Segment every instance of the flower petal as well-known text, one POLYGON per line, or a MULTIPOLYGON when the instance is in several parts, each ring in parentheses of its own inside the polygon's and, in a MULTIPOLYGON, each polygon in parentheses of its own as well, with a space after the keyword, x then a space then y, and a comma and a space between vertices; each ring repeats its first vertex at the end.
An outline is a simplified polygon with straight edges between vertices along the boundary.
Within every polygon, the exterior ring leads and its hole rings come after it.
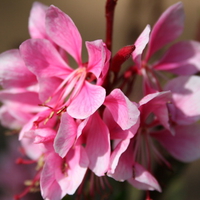
POLYGON ((32 143, 34 142, 34 138, 25 138, 25 137, 20 141, 23 149, 24 149, 26 156, 28 156, 30 159, 35 160, 37 161, 41 156, 42 154, 46 153, 46 149, 44 145, 40 143, 41 144, 37 143, 39 144, 32 143))
POLYGON ((60 93, 58 93, 54 95, 54 93, 62 82, 62 80, 60 78, 56 77, 40 77, 38 78, 39 88, 39 97, 42 103, 47 102, 48 102, 48 105, 53 107, 57 105, 59 105, 59 99, 58 97, 60 93))
POLYGON ((150 25, 147 25, 134 44, 136 48, 135 49, 132 54, 132 58, 136 64, 140 69, 141 66, 142 56, 143 50, 144 50, 146 46, 149 41, 150 27, 150 25))
POLYGON ((169 117, 167 104, 171 99, 171 95, 170 91, 165 91, 163 92, 159 92, 150 94, 145 96, 139 103, 140 107, 139 108, 141 112, 141 119, 142 123, 144 122, 149 115, 150 113, 154 113, 162 125, 166 128, 170 130, 169 121, 169 117))
POLYGON ((46 18, 46 24, 47 32, 50 38, 58 45, 67 51, 76 61, 80 66, 82 64, 81 60, 82 40, 82 39, 78 30, 71 18, 56 7, 51 5, 47 11, 46 18))
POLYGON ((176 74, 183 75, 189 75, 194 74, 199 71, 200 71, 200 43, 195 41, 183 41, 177 43, 170 47, 170 48, 161 60, 153 66, 154 69, 161 70, 166 70, 176 74))
POLYGON ((61 188, 55 178, 55 170, 61 169, 60 168, 62 162, 61 158, 54 153, 50 153, 46 158, 45 162, 40 178, 40 183, 41 193, 44 199, 60 200, 62 197, 62 192, 61 188))
POLYGON ((20 46, 20 51, 21 55, 27 66, 38 78, 43 77, 52 77, 56 76, 60 77, 64 74, 69 74, 72 70, 73 69, 69 68, 56 49, 53 45, 52 43, 47 40, 43 39, 30 39, 23 42, 20 46))
POLYGON ((108 69, 108 65, 106 62, 108 58, 109 56, 110 58, 110 51, 109 53, 105 45, 102 40, 95 40, 97 41, 90 42, 86 42, 86 46, 88 51, 89 57, 88 65, 87 70, 88 71, 93 73, 97 78, 98 79, 102 72, 103 70, 104 74, 106 70, 106 73, 108 69))
POLYGON ((109 162, 110 156, 110 140, 108 128, 100 117, 98 113, 94 113, 89 119, 87 124, 85 128, 87 129, 87 132, 86 151, 88 155, 89 159, 89 168, 98 176, 103 176, 106 172, 108 169, 109 162))
POLYGON ((129 148, 127 151, 128 146, 130 142, 130 139, 128 139, 120 141, 114 150, 111 155, 109 169, 107 175, 119 181, 124 181, 128 179, 133 175, 132 171, 133 161, 133 155, 132 157, 133 152, 131 150, 131 153, 129 148))
POLYGON ((42 128, 48 128, 48 127, 52 129, 53 126, 55 126, 55 118, 53 115, 52 118, 49 118, 50 115, 52 111, 51 109, 46 109, 46 108, 42 110, 36 114, 24 125, 19 134, 19 140, 20 140, 27 135, 25 134, 31 130, 34 130, 35 126, 42 128), (49 120, 46 122, 45 121, 47 119, 49 120), (44 122, 45 122, 45 123, 41 123, 44 122))
POLYGON ((134 166, 134 177, 129 179, 128 182, 135 187, 139 189, 146 190, 156 190, 160 192, 161 192, 161 189, 157 181, 144 167, 137 163, 135 163, 134 166))
POLYGON ((56 153, 57 153, 63 158, 67 153, 72 146, 74 144, 77 133, 77 127, 75 122, 73 118, 71 117, 66 113, 63 113, 61 117, 61 122, 59 127, 58 132, 55 138, 54 143, 54 148, 56 153))
POLYGON ((29 24, 28 29, 29 27, 29 32, 32 38, 44 38, 48 39, 48 37, 46 33, 45 22, 46 12, 48 7, 43 4, 38 2, 34 2, 30 12, 29 20, 29 24))
POLYGON ((89 162, 85 149, 80 145, 75 145, 74 147, 70 149, 66 156, 65 160, 62 161, 64 161, 60 167, 65 166, 67 167, 63 169, 63 171, 57 169, 56 175, 56 179, 58 182, 62 190, 62 196, 63 198, 66 194, 70 194, 70 195, 74 194, 77 188, 78 188, 82 181, 86 172, 89 162))
POLYGON ((138 120, 130 129, 124 130, 117 124, 113 118, 113 117, 109 110, 107 109, 109 108, 105 108, 103 115, 103 120, 106 124, 109 129, 111 139, 125 139, 132 138, 137 132, 138 128, 140 124, 140 118, 138 118, 138 120))
MULTIPOLYGON (((24 114, 22 118, 21 116, 19 120, 19 117, 16 118, 15 115, 13 116, 12 112, 9 111, 13 111, 13 108, 10 106, 4 105, 0 107, 0 119, 1 125, 2 125, 7 128, 15 130, 18 130, 30 119, 27 117, 27 113, 24 114)), ((18 108, 16 113, 18 114, 18 108)))
POLYGON ((165 87, 166 90, 171 90, 172 94, 173 104, 175 105, 176 111, 175 109, 176 112, 174 116, 172 116, 176 123, 184 125, 193 123, 200 119, 200 106, 199 102, 200 96, 200 77, 196 76, 180 76, 178 77, 173 79, 169 81, 165 87))
POLYGON ((150 38, 149 44, 146 56, 146 60, 148 60, 154 53, 165 45, 171 42, 181 35, 182 32, 184 27, 184 19, 185 17, 183 8, 183 4, 180 2, 178 2, 167 9, 161 16, 154 26, 151 33, 150 38))
POLYGON ((9 90, 1 90, 0 93, 0 100, 4 102, 13 102, 11 103, 17 102, 22 104, 33 105, 31 106, 36 106, 41 103, 36 92, 27 91, 22 89, 13 89, 9 90))
POLYGON ((200 125, 198 124, 192 124, 190 125, 183 125, 179 126, 179 125, 175 127, 175 134, 174 136, 170 134, 167 130, 164 130, 160 132, 152 134, 152 137, 156 138, 163 146, 169 153, 177 159, 184 162, 191 162, 195 160, 200 158, 200 145, 199 147, 200 141, 200 134, 199 129, 200 131, 200 125))
POLYGON ((85 81, 79 93, 75 97, 69 105, 67 109, 68 114, 72 117, 78 119, 83 119, 88 117, 94 113, 103 103, 105 98, 105 89, 102 87, 97 85, 93 85, 85 81))
POLYGON ((34 141, 33 141, 35 144, 44 143, 51 141, 53 141, 54 137, 55 139, 56 134, 55 130, 51 128, 36 128, 38 129, 28 131, 26 134, 26 136, 27 138, 30 134, 30 137, 33 137, 34 139, 34 141))
POLYGON ((36 83, 36 78, 34 74, 29 71, 25 65, 24 61, 23 60, 20 55, 19 50, 15 49, 11 50, 9 50, 1 54, 0 55, 0 64, 1 68, 0 73, 0 83, 3 88, 8 88, 19 87, 23 88, 27 87, 36 83))
POLYGON ((63 79, 65 77, 69 75, 72 71, 72 69, 67 65, 53 45, 52 43, 47 40, 43 39, 31 39, 22 43, 20 47, 20 51, 25 62, 28 68, 31 71, 36 75, 39 82, 40 90, 39 94, 42 102, 46 101, 53 93, 59 85, 63 79))
POLYGON ((106 98, 104 104, 109 110, 111 113, 114 119, 123 130, 128 129, 132 126, 137 123, 140 113, 136 105, 131 102, 123 93, 120 89, 114 89, 106 98))

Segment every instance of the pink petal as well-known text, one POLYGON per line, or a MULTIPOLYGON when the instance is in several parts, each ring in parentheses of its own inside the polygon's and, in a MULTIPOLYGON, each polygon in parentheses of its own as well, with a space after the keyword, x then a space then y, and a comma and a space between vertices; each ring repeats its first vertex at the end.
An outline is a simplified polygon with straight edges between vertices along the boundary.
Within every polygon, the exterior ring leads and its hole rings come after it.
POLYGON ((133 157, 133 152, 127 149, 130 142, 130 139, 120 141, 114 150, 111 155, 109 169, 107 175, 115 179, 115 180, 122 181, 129 179, 133 174, 132 175, 133 157))
POLYGON ((100 117, 98 113, 94 113, 89 119, 86 127, 87 131, 86 151, 90 160, 89 167, 97 176, 103 176, 106 172, 108 169, 109 162, 110 156, 110 141, 109 132, 107 127, 100 117))
POLYGON ((187 75, 194 74, 200 70, 200 43, 195 41, 182 41, 184 42, 179 42, 172 46, 167 52, 161 60, 153 66, 155 68, 153 69, 162 70, 166 70, 176 74, 183 75, 187 75))
POLYGON ((0 64, 1 68, 0 73, 0 83, 3 88, 7 88, 20 87, 24 88, 36 83, 36 79, 35 75, 30 72, 25 65, 25 64, 20 55, 19 50, 15 49, 13 49, 0 54, 0 64))
MULTIPOLYGON (((12 115, 12 112, 10 112, 10 106, 9 106, 4 105, 0 107, 0 119, 1 125, 7 128, 12 129, 18 130, 28 121, 26 121, 27 119, 27 115, 25 118, 24 116, 25 120, 22 119, 22 120, 18 118, 14 118, 16 117, 12 115)), ((29 121, 29 118, 28 119, 29 121)))
POLYGON ((48 199, 59 200, 62 198, 62 192, 61 188, 55 178, 55 170, 61 169, 60 168, 61 164, 62 161, 60 157, 53 153, 52 153, 46 158, 45 162, 40 178, 40 183, 41 193, 44 199, 48 199))
POLYGON ((137 123, 140 113, 137 107, 126 97, 120 89, 114 89, 106 98, 104 105, 108 108, 112 115, 114 119, 123 130, 129 129, 132 126, 137 123))
POLYGON ((46 21, 47 32, 50 38, 57 44, 64 49, 76 60, 79 65, 81 65, 81 55, 82 43, 82 39, 78 30, 74 23, 69 16, 64 13, 56 7, 54 6, 49 6, 51 7, 47 10, 46 21))
POLYGON ((42 155, 43 154, 46 152, 45 146, 42 144, 36 144, 32 142, 34 142, 34 138, 24 138, 20 141, 21 143, 23 149, 24 149, 26 156, 28 156, 30 159, 35 160, 37 161, 42 155))
POLYGON ((111 53, 106 47, 106 45, 104 50, 105 50, 106 57, 104 63, 104 67, 102 69, 100 76, 97 80, 97 84, 96 82, 97 85, 102 85, 104 82, 107 76, 107 74, 110 64, 111 53))
POLYGON ((21 142, 25 152, 27 156, 31 158, 36 160, 40 157, 45 154, 47 155, 48 153, 52 152, 53 148, 52 147, 52 142, 55 137, 56 133, 52 128, 48 128, 40 128, 32 130, 28 130, 25 135, 24 138, 22 138, 21 142))
POLYGON ((42 102, 46 101, 53 93, 59 85, 64 77, 68 76, 72 71, 65 62, 60 55, 53 45, 48 40, 42 39, 32 39, 25 41, 20 47, 20 51, 25 62, 28 68, 36 75, 39 82, 40 88, 40 93, 39 91, 40 98, 42 102))
POLYGON ((165 45, 171 42, 181 35, 182 32, 184 27, 184 17, 185 19, 184 13, 183 6, 181 2, 178 2, 167 9, 161 16, 154 26, 151 33, 150 38, 148 49, 148 51, 146 55, 146 60, 148 60, 154 53, 165 45))
POLYGON ((41 103, 40 102, 38 98, 38 94, 35 92, 30 92, 25 90, 25 89, 20 88, 14 89, 4 90, 0 91, 0 99, 4 104, 4 108, 3 106, 0 112, 1 120, 1 121, 5 126, 16 129, 20 128, 26 123, 33 117, 33 113, 35 113, 43 109, 37 105, 41 103))
POLYGON ((108 109, 106 108, 104 111, 103 115, 103 119, 109 129, 111 139, 125 139, 132 138, 137 132, 138 128, 140 124, 140 118, 138 118, 138 120, 130 129, 124 130, 115 122, 112 115, 108 109))
POLYGON ((82 135, 83 131, 83 130, 87 124, 88 120, 90 119, 88 117, 87 119, 80 121, 82 122, 78 125, 77 132, 77 139, 82 135))
POLYGON ((55 152, 59 154, 62 158, 66 155, 69 150, 73 145, 74 144, 77 133, 77 126, 73 118, 71 117, 66 113, 63 113, 61 117, 61 122, 59 127, 58 132, 55 138, 54 142, 54 146, 55 152))
POLYGON ((69 74, 72 70, 73 69, 69 68, 58 52, 55 48, 52 43, 47 40, 43 39, 30 39, 23 42, 20 46, 20 52, 28 68, 31 71, 38 77, 43 77, 41 78, 48 77, 52 77, 56 76, 61 77, 65 74, 69 74))
POLYGON ((139 189, 146 190, 156 190, 160 192, 161 192, 161 189, 157 181, 144 167, 137 163, 135 163, 134 166, 134 177, 129 179, 128 182, 135 187, 139 189))
POLYGON ((0 112, 0 120, 2 124, 10 129, 20 130, 33 116, 33 113, 38 112, 39 110, 37 106, 26 105, 22 103, 12 102, 6 102, 6 104, 3 104, 5 105, 1 107, 0 112))
POLYGON ((156 138, 163 146, 169 153, 177 159, 184 162, 191 162, 195 160, 200 158, 200 145, 199 147, 200 141, 200 134, 199 129, 200 131, 200 125, 198 124, 194 124, 190 125, 186 125, 176 126, 175 129, 175 134, 174 136, 170 134, 167 130, 164 130, 160 132, 152 134, 152 136, 156 138))
POLYGON ((4 102, 10 102, 14 103, 17 102, 22 104, 26 104, 34 106, 38 106, 41 102, 38 97, 38 94, 35 92, 28 91, 21 89, 23 90, 18 89, 15 89, 11 90, 1 90, 0 93, 0 100, 4 102))
POLYGON ((200 78, 197 76, 180 76, 169 81, 165 87, 166 90, 171 90, 172 94, 173 104, 175 105, 176 111, 175 115, 173 119, 177 122, 176 123, 184 125, 193 123, 200 119, 200 106, 199 102, 200 96, 200 78))
MULTIPOLYGON (((170 99, 169 98, 171 95, 170 91, 165 91, 163 92, 158 92, 150 94, 145 96, 139 101, 139 106, 141 106, 139 107, 144 106, 152 101, 155 101, 157 103, 162 103, 164 99, 164 102, 166 102, 170 99)), ((152 110, 152 109, 149 105, 149 109, 152 110)), ((150 111, 147 112, 150 113, 150 111)))
POLYGON ((155 78, 153 77, 149 74, 148 74, 146 70, 141 70, 143 78, 143 82, 142 86, 143 86, 144 95, 148 95, 149 94, 158 92, 160 90, 155 78))
POLYGON ((48 117, 49 119, 50 113, 53 111, 50 109, 46 109, 46 107, 44 111, 44 109, 39 112, 36 114, 24 125, 19 134, 19 140, 20 140, 24 137, 25 137, 27 132, 28 132, 34 128, 35 128, 35 123, 38 122, 40 122, 36 125, 39 126, 36 128, 48 128, 48 127, 52 129, 55 125, 56 120, 55 116, 54 116, 45 123, 44 122, 48 117))
POLYGON ((42 103, 46 102, 47 101, 49 106, 55 107, 53 106, 59 105, 59 97, 58 99, 59 94, 53 95, 56 90, 62 82, 62 79, 55 77, 40 77, 38 78, 39 88, 39 97, 42 103))
POLYGON ((150 27, 151 26, 147 25, 134 44, 136 48, 135 49, 132 54, 132 58, 138 67, 141 67, 142 55, 143 52, 146 46, 149 41, 150 27))
POLYGON ((146 96, 139 102, 141 114, 141 121, 144 122, 149 115, 150 113, 154 113, 160 122, 165 128, 170 129, 169 124, 169 117, 167 104, 171 99, 171 93, 168 91, 164 91, 166 92, 159 92, 150 94, 146 96))
MULTIPOLYGON (((70 195, 74 194, 77 188, 78 188, 82 181, 85 175, 89 162, 87 155, 85 151, 84 147, 77 145, 73 147, 75 148, 71 148, 66 156, 65 160, 66 161, 61 164, 65 164, 66 162, 66 168, 62 173, 60 169, 58 172, 59 167, 57 170, 55 176, 56 174, 56 179, 58 182, 62 190, 62 196, 63 198, 66 194, 70 194, 70 195)), ((61 165, 60 167, 63 166, 65 165, 61 165)))
POLYGON ((103 87, 96 85, 91 84, 86 81, 85 80, 84 84, 81 89, 77 96, 75 97, 69 105, 67 109, 68 114, 73 118, 82 119, 86 118, 93 114, 103 103, 105 98, 105 90, 103 87))
POLYGON ((108 67, 106 64, 106 61, 109 56, 110 58, 110 52, 107 51, 106 46, 103 42, 102 40, 95 40, 97 41, 90 42, 86 42, 86 46, 88 51, 89 58, 87 70, 88 72, 92 72, 97 78, 98 79, 102 72, 103 71, 107 71, 108 69, 108 67), (107 69, 103 69, 106 68, 107 68, 107 69))
POLYGON ((29 20, 29 24, 28 29, 29 27, 29 32, 32 38, 48 38, 47 34, 46 33, 45 23, 46 11, 48 7, 44 5, 43 4, 38 2, 34 2, 30 12, 29 20))
POLYGON ((32 137, 34 138, 34 142, 35 144, 44 143, 51 141, 53 141, 53 139, 54 139, 56 135, 56 131, 52 129, 47 127, 48 128, 38 128, 34 130, 31 130, 26 133, 26 137, 28 137, 29 134, 31 138, 32 137))

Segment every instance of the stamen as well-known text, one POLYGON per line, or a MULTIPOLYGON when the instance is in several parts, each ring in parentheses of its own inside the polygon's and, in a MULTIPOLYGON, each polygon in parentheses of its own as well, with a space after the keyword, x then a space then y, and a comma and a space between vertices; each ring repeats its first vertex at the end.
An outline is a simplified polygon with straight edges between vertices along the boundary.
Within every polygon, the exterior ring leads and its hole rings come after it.
MULTIPOLYGON (((39 174, 38 172, 32 181, 28 181, 28 183, 33 183, 31 184, 27 187, 26 187, 22 193, 14 196, 14 198, 15 200, 19 200, 30 192, 33 191, 35 192, 37 187, 39 186, 39 181, 40 171, 39 174)), ((27 182, 25 180, 25 186, 27 182)))
POLYGON ((41 155, 38 160, 36 168, 37 172, 38 170, 39 172, 40 168, 41 170, 44 165, 44 157, 45 156, 41 155))
POLYGON ((64 105, 67 106, 70 102, 80 91, 86 78, 87 73, 86 68, 87 67, 81 67, 74 71, 66 77, 54 92, 48 99, 45 103, 50 101, 53 97, 57 95, 57 105, 54 107, 60 107, 64 105))
POLYGON ((37 162, 34 160, 27 160, 20 158, 19 158, 14 162, 17 164, 32 164, 37 162))
POLYGON ((162 162, 171 170, 172 169, 171 165, 160 153, 154 146, 155 145, 152 145, 152 149, 155 155, 155 159, 156 157, 157 161, 161 161, 162 162))
POLYGON ((66 108, 67 108, 65 105, 64 107, 60 109, 60 110, 55 113, 58 115, 62 113, 62 112, 66 112, 66 108))
POLYGON ((63 162, 61 166, 61 171, 67 178, 68 175, 67 170, 69 169, 69 165, 67 164, 65 160, 63 160, 63 162))
POLYGON ((27 187, 21 194, 17 195, 14 196, 14 198, 15 200, 19 200, 23 197, 29 193, 30 189, 30 187, 27 187))
POLYGON ((49 118, 50 120, 53 116, 55 112, 56 111, 52 111, 49 115, 44 121, 44 126, 49 120, 49 118))

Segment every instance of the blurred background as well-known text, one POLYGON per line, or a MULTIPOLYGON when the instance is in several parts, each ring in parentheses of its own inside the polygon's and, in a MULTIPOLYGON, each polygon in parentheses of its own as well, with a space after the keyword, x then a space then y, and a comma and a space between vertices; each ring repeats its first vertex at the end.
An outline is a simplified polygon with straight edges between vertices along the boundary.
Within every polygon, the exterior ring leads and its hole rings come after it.
MULTIPOLYGON (((114 37, 114 52, 118 50, 122 46, 133 43, 134 41, 147 24, 153 25, 163 11, 171 5, 179 1, 176 0, 118 0, 115 14, 114 37)), ((103 39, 105 35, 105 13, 104 15, 105 0, 42 0, 39 2, 49 5, 53 4, 61 9, 71 17, 77 26, 83 38, 83 41, 91 41, 99 38, 103 39)), ((0 52, 10 49, 19 45, 23 41, 29 37, 27 26, 29 14, 33 1, 31 0, 19 0, 15 1, 11 0, 0 0, 0 52)), ((200 0, 183 0, 186 16, 185 30, 182 36, 185 39, 190 39, 196 37, 196 33, 200 18, 200 0)))
MULTIPOLYGON (((119 0, 116 7, 113 40, 113 53, 117 52, 117 50, 126 45, 134 43, 135 40, 147 24, 153 25, 163 11, 167 9, 171 5, 177 2, 176 0, 119 0)), ((41 0, 40 2, 50 6, 52 4, 58 7, 66 13, 73 19, 81 34, 84 41, 91 41, 97 39, 105 39, 105 15, 104 11, 105 5, 105 0, 41 0)), ((29 12, 34 1, 30 0, 19 0, 15 1, 11 0, 0 0, 0 53, 9 49, 16 48, 25 40, 29 38, 28 27, 27 29, 29 12)), ((186 200, 190 199, 195 200, 200 200, 200 161, 197 161, 191 164, 184 165, 180 173, 175 170, 175 174, 177 173, 172 183, 167 187, 162 190, 166 191, 162 194, 156 194, 154 199, 165 200, 186 200)), ((200 40, 200 0, 183 0, 186 17, 184 34, 179 38, 184 40, 195 39, 200 40)), ((1 178, 5 173, 3 170, 5 163, 7 163, 5 154, 12 145, 8 145, 12 141, 13 146, 17 146, 16 142, 13 142, 13 137, 8 136, 10 141, 9 142, 3 134, 4 130, 2 128, 0 139, 1 148, 0 146, 0 181, 3 186, 6 180, 1 178)), ((131 200, 144 199, 138 192, 138 191, 127 185, 128 195, 123 199, 131 200)), ((10 174, 14 173, 11 167, 6 173, 10 174)), ((11 199, 11 196, 4 198, 0 196, 0 200, 7 199, 11 199)), ((11 189, 9 196, 14 191, 19 188, 11 189)), ((0 190, 0 195, 5 193, 4 189, 0 190)), ((86 57, 85 49, 82 56, 86 57)), ((7 178, 12 179, 8 175, 7 178)), ((122 185, 116 187, 120 188, 122 185)))

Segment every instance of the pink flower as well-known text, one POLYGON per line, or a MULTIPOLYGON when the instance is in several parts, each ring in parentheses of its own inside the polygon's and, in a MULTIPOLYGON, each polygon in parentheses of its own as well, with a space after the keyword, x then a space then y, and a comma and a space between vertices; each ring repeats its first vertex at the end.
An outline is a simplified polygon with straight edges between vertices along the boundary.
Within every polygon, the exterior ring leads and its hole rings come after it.
POLYGON ((141 162, 142 158, 138 160, 138 156, 137 153, 140 154, 139 150, 141 141, 136 138, 143 137, 140 129, 137 128, 144 126, 144 122, 150 113, 154 112, 160 121, 167 126, 167 119, 162 118, 163 112, 166 112, 167 108, 165 105, 167 100, 170 98, 170 93, 166 92, 149 95, 149 97, 144 98, 140 103, 139 111, 137 105, 129 100, 127 98, 119 89, 115 89, 106 98, 105 102, 106 108, 104 112, 104 119, 109 129, 111 137, 114 141, 113 151, 111 155, 109 168, 107 174, 112 177, 116 180, 120 181, 124 181, 126 180, 135 187, 140 189, 149 190, 155 190, 162 191, 157 181, 145 167, 137 162, 141 162), (150 106, 144 106, 148 102, 150 106))
POLYGON ((86 46, 88 51, 89 57, 88 63, 82 63, 81 59, 82 39, 76 27, 70 18, 56 7, 50 6, 46 13, 46 32, 53 42, 65 50, 74 58, 78 65, 77 69, 70 68, 55 47, 50 41, 43 39, 31 39, 24 42, 20 47, 20 51, 25 62, 29 70, 35 74, 38 80, 40 88, 39 96, 41 101, 46 105, 54 108, 58 112, 66 107, 68 114, 75 118, 82 119, 86 118, 92 114, 103 104, 105 97, 105 89, 100 86, 103 82, 108 69, 108 61, 110 57, 110 53, 106 48, 105 44, 100 39, 92 42, 86 42, 86 46), (92 84, 93 80, 96 84, 92 84))
POLYGON ((82 121, 72 118, 67 112, 61 113, 62 117, 60 123, 57 119, 57 116, 54 116, 45 123, 47 124, 39 123, 37 128, 34 128, 33 124, 39 122, 40 118, 42 119, 49 115, 49 110, 47 110, 42 113, 38 113, 30 122, 25 125, 21 132, 20 136, 22 139, 21 141, 27 155, 32 159, 39 161, 40 156, 44 158, 44 165, 41 174, 41 191, 44 198, 50 198, 60 199, 67 194, 73 194, 82 182, 84 176, 88 168, 98 176, 104 176, 108 169, 110 158, 110 140, 108 128, 97 112, 96 112, 88 118, 82 121), (56 125, 59 130, 54 130, 56 125))
POLYGON ((69 116, 66 112, 62 114, 61 122, 59 125, 59 120, 57 120, 57 116, 54 116, 45 123, 37 123, 44 118, 49 115, 49 110, 44 111, 39 113, 26 124, 21 131, 20 136, 22 145, 27 156, 32 159, 36 161, 40 167, 38 173, 40 179, 40 183, 41 193, 44 199, 56 199, 58 200, 62 198, 67 194, 73 194, 82 182, 84 176, 89 165, 89 161, 88 156, 86 150, 82 145, 82 140, 74 137, 70 135, 73 131, 77 136, 77 129, 78 125, 76 122, 76 120, 69 116), (61 139, 61 136, 66 137, 61 139), (58 130, 55 129, 59 126, 58 130), (34 127, 34 123, 37 127, 34 127), (68 127, 71 126, 71 129, 68 127), (63 148, 66 147, 66 150, 63 148), (59 152, 61 156, 58 154, 59 152))
POLYGON ((165 90, 170 90, 172 93, 172 104, 169 104, 169 107, 171 116, 171 120, 173 120, 174 124, 184 125, 188 125, 197 122, 200 118, 200 106, 199 102, 200 96, 200 80, 199 76, 193 76, 195 75, 191 76, 180 76, 169 81, 168 82, 165 86, 165 90))
POLYGON ((106 125, 100 117, 97 111, 88 118, 83 121, 78 125, 77 122, 66 113, 64 113, 61 119, 61 123, 57 134, 54 141, 54 146, 55 150, 63 159, 66 155, 78 140, 85 146, 85 150, 87 154, 89 161, 88 168, 92 170, 97 176, 103 176, 107 171, 109 163, 110 155, 110 137, 108 129, 106 125))
MULTIPOLYGON (((60 157, 55 151, 53 145, 55 141, 59 140, 54 138, 57 137, 56 131, 49 127, 52 123, 47 122, 43 127, 26 131, 24 136, 21 141, 24 149, 27 155, 38 162, 38 166, 40 166, 39 172, 41 193, 44 199, 53 199, 58 200, 62 198, 67 194, 74 194, 76 190, 82 182, 84 176, 89 165, 88 157, 85 149, 82 145, 81 140, 72 141, 73 143, 64 156, 60 157), (43 161, 41 164, 41 160, 43 161)), ((62 115, 67 115, 68 119, 64 116, 61 120, 71 120, 68 122, 73 122, 73 120, 66 112, 62 115)), ((58 135, 60 131, 66 135, 70 134, 70 130, 66 130, 64 131, 61 127, 62 130, 58 130, 58 135)), ((76 126, 73 128, 77 130, 77 126, 75 122, 70 126, 76 126)), ((61 122, 61 126, 68 126, 61 122)), ((65 143, 59 146, 61 149, 65 143)), ((63 142, 67 142, 66 140, 63 142)))
MULTIPOLYGON (((172 167, 160 150, 165 150, 177 159, 186 162, 194 161, 200 157, 199 145, 200 141, 199 126, 200 113, 199 98, 200 78, 194 75, 200 68, 200 43, 193 41, 176 42, 168 49, 162 58, 150 65, 150 63, 154 55, 161 49, 178 38, 183 31, 184 15, 182 3, 176 3, 164 12, 151 30, 148 24, 144 30, 133 45, 121 48, 111 60, 111 53, 106 46, 111 50, 112 38, 112 24, 115 2, 108 1, 106 7, 107 24, 106 37, 106 45, 101 39, 85 43, 88 54, 88 61, 84 63, 81 56, 82 50, 82 38, 77 28, 71 18, 53 5, 49 7, 37 2, 34 3, 30 13, 29 22, 29 31, 31 38, 22 43, 19 50, 11 50, 0 54, 0 83, 3 89, 0 93, 0 101, 4 104, 0 109, 0 120, 3 125, 13 129, 19 129, 19 139, 25 154, 31 159, 17 161, 27 163, 37 163, 36 175, 23 193, 15 198, 21 198, 30 191, 39 183, 42 197, 47 200, 60 200, 67 194, 72 195, 78 190, 78 195, 83 192, 85 182, 91 179, 87 190, 90 194, 94 192, 94 177, 100 180, 101 187, 106 175, 122 182, 127 181, 136 188, 144 190, 155 190, 162 192, 159 182, 153 174, 154 161, 163 163, 168 167, 172 167), (137 104, 130 100, 136 75, 143 75, 145 95, 137 104), (174 73, 180 76, 167 82, 163 90, 158 75, 159 69, 174 73), (122 64, 131 56, 135 64, 125 72, 121 71, 122 64), (143 53, 146 47, 146 54, 143 53)), ((150 199, 149 194, 146 199, 150 199)))
POLYGON ((52 42, 52 43, 57 49, 60 53, 64 60, 65 58, 66 62, 68 60, 67 58, 64 50, 52 41, 51 37, 47 34, 46 25, 45 26, 46 20, 46 13, 49 7, 39 2, 34 2, 31 9, 29 19, 28 27, 31 38, 35 38, 46 39, 52 42))
POLYGON ((3 89, 0 93, 0 100, 4 104, 0 109, 0 115, 1 123, 5 126, 12 129, 19 129, 33 117, 34 113, 39 111, 44 108, 37 106, 40 102, 37 91, 37 81, 35 75, 28 70, 25 64, 20 55, 19 50, 13 49, 0 54, 0 63, 1 67, 0 74, 0 83, 3 89))
POLYGON ((170 43, 179 37, 183 30, 185 16, 184 15, 183 6, 181 2, 178 2, 167 9, 161 16, 155 24, 150 34, 150 26, 148 25, 141 34, 138 38, 135 43, 136 48, 132 55, 135 65, 133 68, 137 67, 138 73, 142 74, 144 78, 144 84, 145 90, 147 94, 152 92, 161 91, 161 88, 157 77, 156 70, 163 70, 171 72, 177 74, 188 75, 193 74, 199 71, 200 67, 199 63, 200 59, 200 43, 193 41, 184 41, 178 42, 171 46, 160 60, 152 64, 148 64, 153 55, 159 50, 166 45, 170 43), (147 51, 145 57, 143 54, 144 49, 146 46, 148 42, 147 51), (142 61, 142 56, 145 58, 142 61))
POLYGON ((57 200, 61 199, 67 194, 74 194, 76 190, 81 183, 82 181, 88 166, 89 161, 88 160, 87 155, 84 148, 80 145, 75 145, 74 147, 70 149, 70 150, 64 158, 62 158, 57 154, 53 152, 46 156, 45 162, 41 175, 41 181, 40 179, 41 187, 41 193, 44 199, 53 199, 57 200))
MULTIPOLYGON (((111 133, 111 137, 113 135, 119 136, 114 141, 114 149, 111 155, 110 167, 108 171, 108 175, 119 181, 124 181, 126 180, 135 187, 139 189, 150 190, 162 191, 157 181, 151 173, 151 165, 152 159, 150 155, 153 153, 157 154, 153 156, 159 156, 159 160, 163 157, 157 152, 150 135, 151 131, 150 127, 154 128, 153 127, 161 124, 165 127, 169 128, 168 119, 168 112, 166 103, 170 100, 171 96, 170 92, 166 92, 158 93, 160 92, 146 95, 139 103, 138 107, 140 111, 140 124, 134 128, 129 130, 133 133, 131 137, 123 137, 123 132, 121 131, 122 139, 119 138, 120 134, 111 133), (154 114, 152 119, 149 122, 149 118, 152 113, 154 114)), ((112 129, 112 133, 113 132, 118 129, 112 129)))
MULTIPOLYGON (((194 94, 191 86, 197 86, 199 81, 196 76, 190 79, 185 77, 179 77, 169 83, 166 88, 172 90, 172 95, 169 91, 153 93, 146 96, 139 102, 140 118, 140 125, 132 137, 123 137, 123 131, 119 132, 118 129, 111 129, 111 135, 117 136, 114 141, 114 149, 111 155, 110 164, 108 175, 119 181, 124 181, 126 180, 135 187, 139 189, 161 191, 159 184, 152 174, 151 168, 153 160, 158 160, 170 167, 170 163, 166 160, 160 152, 154 140, 155 139, 173 156, 177 159, 186 162, 194 161, 200 157, 199 145, 200 139, 199 128, 198 124, 185 125, 171 124, 171 115, 169 115, 169 106, 174 100, 175 104, 181 103, 181 100, 178 100, 178 96, 186 92, 186 97, 182 96, 182 101, 183 112, 192 111, 193 105, 189 106, 183 106, 184 103, 191 102, 195 107, 195 102, 198 98, 198 89, 194 94), (174 87, 175 81, 177 81, 177 87, 174 87), (122 139, 119 138, 120 134, 122 135, 122 139), (112 134, 115 130, 117 134, 112 134), (192 101, 186 101, 190 99, 192 101), (177 94, 173 92, 178 92, 177 94)), ((172 118, 180 115, 172 115, 172 118)), ((187 116, 189 120, 191 116, 187 116)), ((198 117, 195 114, 194 117, 198 117)), ((198 119, 196 118, 191 118, 192 119, 198 119)))

